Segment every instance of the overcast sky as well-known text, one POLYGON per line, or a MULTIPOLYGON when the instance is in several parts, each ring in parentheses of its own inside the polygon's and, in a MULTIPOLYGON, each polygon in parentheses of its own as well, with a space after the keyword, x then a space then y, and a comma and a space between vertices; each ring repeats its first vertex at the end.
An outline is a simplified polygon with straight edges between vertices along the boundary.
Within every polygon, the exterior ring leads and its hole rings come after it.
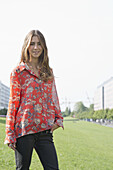
POLYGON ((64 110, 65 106, 69 106, 69 100, 71 103, 70 105, 72 110, 75 102, 82 101, 87 106, 93 102, 94 94, 97 87, 99 85, 113 76, 113 0, 9 0, 11 1, 5 0, 0 2, 0 55, 1 59, 0 66, 0 79, 5 85, 10 86, 10 74, 12 70, 18 63, 20 59, 21 50, 24 40, 25 36, 33 29, 37 29, 41 31, 44 35, 47 43, 50 65, 53 69, 54 73, 56 77, 56 84, 59 98, 61 105, 62 110, 64 110))

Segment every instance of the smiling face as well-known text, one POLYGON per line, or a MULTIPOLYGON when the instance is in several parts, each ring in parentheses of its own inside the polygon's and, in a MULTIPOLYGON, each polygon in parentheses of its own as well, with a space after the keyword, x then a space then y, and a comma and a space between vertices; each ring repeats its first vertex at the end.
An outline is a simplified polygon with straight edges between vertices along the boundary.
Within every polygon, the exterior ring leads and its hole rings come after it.
POLYGON ((29 48, 28 47, 30 57, 37 58, 41 55, 43 51, 43 47, 42 47, 40 42, 38 36, 33 36, 31 40, 29 48))

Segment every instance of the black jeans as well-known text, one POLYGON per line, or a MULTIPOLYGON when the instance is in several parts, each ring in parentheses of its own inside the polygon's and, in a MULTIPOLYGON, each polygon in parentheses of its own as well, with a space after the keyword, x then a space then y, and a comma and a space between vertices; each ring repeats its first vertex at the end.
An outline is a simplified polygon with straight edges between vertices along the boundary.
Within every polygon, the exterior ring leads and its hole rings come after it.
MULTIPOLYGON (((51 132, 50 134, 50 130, 47 130, 45 131, 33 134, 26 135, 17 139, 15 155, 16 165, 16 170, 29 170, 33 149, 34 147, 36 151, 43 166, 44 170, 58 170, 58 163, 57 156, 55 148, 53 141, 53 136, 51 132)), ((38 170, 38 167, 37 168, 38 170)))

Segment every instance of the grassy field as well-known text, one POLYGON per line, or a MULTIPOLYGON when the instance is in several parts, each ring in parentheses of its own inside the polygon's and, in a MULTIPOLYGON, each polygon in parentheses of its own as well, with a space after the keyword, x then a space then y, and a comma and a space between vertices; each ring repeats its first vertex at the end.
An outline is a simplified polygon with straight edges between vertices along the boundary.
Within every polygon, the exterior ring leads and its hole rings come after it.
MULTIPOLYGON (((75 122, 71 121, 64 121, 64 125, 65 131, 60 128, 58 130, 54 131, 54 141, 56 148, 59 162, 60 170, 113 170, 113 128, 101 126, 101 125, 94 124, 90 122, 78 121, 75 122)), ((5 118, 0 118, 0 170, 15 170, 15 165, 14 154, 13 150, 12 150, 5 145, 3 144, 5 136, 5 118)), ((43 170, 42 166, 34 150, 33 154, 30 170, 43 170)))

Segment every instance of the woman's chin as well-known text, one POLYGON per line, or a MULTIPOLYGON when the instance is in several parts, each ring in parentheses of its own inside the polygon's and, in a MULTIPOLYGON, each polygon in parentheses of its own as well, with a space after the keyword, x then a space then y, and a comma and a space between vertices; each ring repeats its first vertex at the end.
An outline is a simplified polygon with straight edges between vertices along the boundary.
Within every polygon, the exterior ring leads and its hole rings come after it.
POLYGON ((40 55, 32 55, 33 58, 39 58, 40 55))

